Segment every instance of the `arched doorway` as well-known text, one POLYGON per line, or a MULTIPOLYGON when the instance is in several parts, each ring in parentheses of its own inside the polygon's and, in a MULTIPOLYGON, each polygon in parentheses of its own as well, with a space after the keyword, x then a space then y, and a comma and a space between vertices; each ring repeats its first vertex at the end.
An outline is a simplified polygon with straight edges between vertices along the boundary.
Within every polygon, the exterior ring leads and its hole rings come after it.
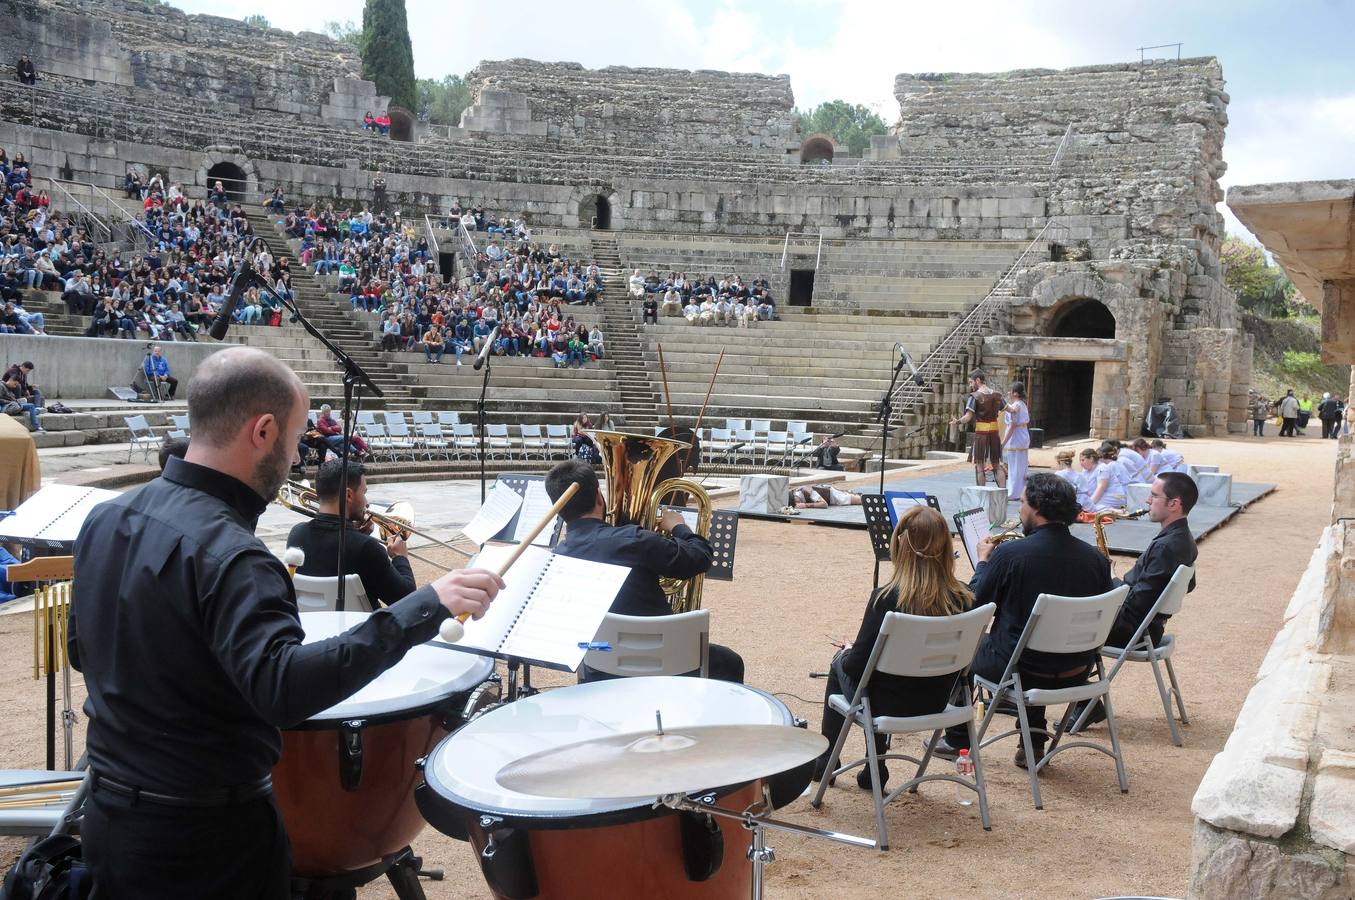
POLYGON ((581 201, 579 211, 579 220, 590 227, 601 230, 607 230, 611 228, 611 205, 608 198, 600 194, 587 196, 581 201))
POLYGON ((831 137, 824 134, 813 134, 802 141, 800 152, 800 164, 805 165, 831 165, 834 157, 834 145, 831 137))
POLYGON ((242 168, 234 163, 222 161, 215 164, 207 171, 207 186, 209 191, 217 181, 221 181, 228 198, 234 202, 245 202, 248 184, 246 174, 242 168))
POLYGON ((390 140, 400 142, 410 142, 414 141, 415 121, 415 115, 402 107, 392 105, 388 107, 387 114, 391 121, 390 134, 390 140))
MULTIPOLYGON (((1043 411, 1041 418, 1045 432, 1050 438, 1085 436, 1090 432, 1091 424, 1096 362, 1081 360, 1050 360, 1043 364, 1040 380, 1041 394, 1037 408, 1043 411)), ((1069 301, 1057 311, 1050 325, 1049 337, 1114 339, 1116 327, 1114 317, 1106 306, 1097 299, 1078 298, 1069 301)))

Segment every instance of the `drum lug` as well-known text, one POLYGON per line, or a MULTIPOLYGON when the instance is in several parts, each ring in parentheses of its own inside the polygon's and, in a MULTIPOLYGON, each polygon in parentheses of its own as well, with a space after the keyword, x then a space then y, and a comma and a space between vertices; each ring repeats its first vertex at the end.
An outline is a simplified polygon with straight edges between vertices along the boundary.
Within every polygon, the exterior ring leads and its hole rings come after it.
POLYGON ((422 772, 426 766, 427 757, 419 757, 414 761, 414 765, 416 770, 422 772))
POLYGON ((792 726, 798 728, 807 729, 808 723, 806 719, 796 716, 792 716, 792 726))
POLYGON ((365 726, 365 720, 351 720, 341 723, 338 736, 338 764, 340 784, 343 790, 350 792, 356 791, 361 783, 363 771, 363 749, 362 730, 365 726))
POLYGON ((504 821, 499 818, 485 815, 480 817, 479 822, 487 836, 487 842, 480 851, 479 859, 483 875, 494 893, 509 900, 528 900, 540 894, 527 832, 521 829, 497 827, 504 821))

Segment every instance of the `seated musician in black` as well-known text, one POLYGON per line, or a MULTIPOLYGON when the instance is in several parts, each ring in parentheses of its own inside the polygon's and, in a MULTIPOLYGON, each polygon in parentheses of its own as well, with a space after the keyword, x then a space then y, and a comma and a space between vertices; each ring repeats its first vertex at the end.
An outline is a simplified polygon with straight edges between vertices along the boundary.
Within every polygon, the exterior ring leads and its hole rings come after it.
MULTIPOLYGON (((554 550, 560 555, 632 568, 611 607, 613 613, 636 616, 671 615, 671 607, 659 584, 659 577, 689 578, 707 572, 713 563, 713 550, 708 541, 688 528, 679 513, 666 510, 657 525, 671 535, 671 539, 634 525, 612 526, 604 521, 606 506, 596 474, 589 463, 576 459, 559 463, 546 475, 545 488, 554 503, 573 482, 580 488, 560 513, 567 527, 566 536, 554 550)), ((731 649, 711 643, 709 647, 709 677, 742 684, 744 673, 743 659, 731 649)), ((608 677, 584 667, 579 672, 583 682, 608 677)))
MULTIPOLYGON (((815 781, 824 777, 831 747, 841 729, 844 718, 828 705, 828 697, 841 693, 850 701, 856 692, 886 616, 890 611, 922 616, 949 616, 968 610, 974 597, 967 587, 956 579, 952 537, 943 515, 928 507, 913 507, 904 511, 889 540, 893 575, 871 598, 855 641, 846 644, 829 666, 821 731, 831 746, 815 763, 815 781)), ((899 676, 876 672, 867 687, 873 716, 909 716, 926 715, 943 711, 960 674, 925 678, 899 676)), ((870 772, 864 765, 857 776, 858 786, 870 789, 870 772)), ((877 735, 877 752, 885 753, 886 735, 877 735)), ((888 778, 888 771, 882 763, 878 771, 882 788, 888 778)))
MULTIPOLYGON (((1121 581, 1116 579, 1114 585, 1129 584, 1131 589, 1120 610, 1106 642, 1107 646, 1123 648, 1130 641, 1180 565, 1194 566, 1198 551, 1186 517, 1198 499, 1198 489, 1193 479, 1184 473, 1166 472, 1157 476, 1151 486, 1148 501, 1148 518, 1163 526, 1121 581)), ((1155 646, 1160 646, 1169 615, 1157 614, 1146 631, 1155 646)), ((1083 727, 1105 720, 1104 710, 1098 701, 1083 727)), ((1074 726, 1081 712, 1082 703, 1069 712, 1065 725, 1074 726)), ((1193 575, 1187 590, 1194 591, 1196 583, 1193 575)))
MULTIPOLYGON (((995 683, 1002 677, 1040 593, 1077 597, 1100 595, 1112 589, 1109 560, 1092 546, 1071 535, 1069 529, 1080 509, 1074 488, 1059 476, 1048 472, 1031 475, 1022 496, 1020 515, 1024 538, 997 545, 989 537, 978 543, 976 572, 970 584, 976 606, 993 601, 997 606, 994 622, 976 650, 971 671, 995 683)), ((1081 654, 1058 654, 1029 650, 1023 653, 1019 668, 1024 688, 1056 689, 1084 683, 1092 671, 1098 651, 1094 649, 1081 654)), ((934 748, 936 756, 953 760, 969 744, 967 727, 949 728, 934 748)), ((1044 754, 1046 722, 1045 707, 1027 707, 1036 759, 1044 754)), ((1016 765, 1025 767, 1027 762, 1023 746, 1016 753, 1016 765)))
MULTIPOLYGON (((407 555, 406 542, 397 534, 384 543, 361 529, 367 515, 367 489, 364 466, 351 460, 348 464, 347 509, 349 523, 344 540, 344 567, 346 574, 359 574, 366 595, 374 604, 389 605, 414 592, 417 587, 407 555)), ((336 576, 339 533, 338 501, 342 462, 333 458, 321 466, 316 479, 316 491, 319 502, 319 516, 294 526, 289 533, 287 545, 301 548, 305 555, 305 562, 298 570, 299 574, 318 577, 336 576)))

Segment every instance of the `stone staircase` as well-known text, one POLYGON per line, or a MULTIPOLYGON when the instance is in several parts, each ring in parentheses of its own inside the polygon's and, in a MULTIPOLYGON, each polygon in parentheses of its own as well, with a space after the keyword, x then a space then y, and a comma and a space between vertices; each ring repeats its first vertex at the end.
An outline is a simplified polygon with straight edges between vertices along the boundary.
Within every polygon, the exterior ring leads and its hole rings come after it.
POLYGON ((614 372, 627 431, 647 431, 659 423, 659 403, 642 346, 639 330, 627 290, 627 274, 624 268, 615 236, 606 232, 592 231, 590 235, 592 258, 603 272, 606 289, 597 306, 604 333, 606 352, 614 372))

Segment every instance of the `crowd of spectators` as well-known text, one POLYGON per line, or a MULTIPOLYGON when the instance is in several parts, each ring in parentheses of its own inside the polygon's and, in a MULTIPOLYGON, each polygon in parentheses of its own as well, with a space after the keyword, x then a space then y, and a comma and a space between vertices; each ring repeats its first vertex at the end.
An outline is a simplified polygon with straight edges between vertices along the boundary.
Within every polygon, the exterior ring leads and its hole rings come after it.
POLYGON ((751 327, 761 320, 776 319, 775 303, 768 281, 756 278, 747 283, 737 274, 699 276, 689 279, 684 272, 670 272, 662 279, 656 270, 645 276, 636 268, 628 280, 629 295, 641 304, 642 324, 657 324, 659 316, 683 317, 691 324, 700 326, 721 325, 751 327))
POLYGON ((0 294, 0 334, 44 334, 46 325, 42 312, 25 308, 23 289, 56 288, 62 272, 87 255, 93 248, 81 224, 53 210, 46 190, 33 191, 31 166, 21 151, 11 158, 4 149, 0 149, 0 177, 3 181, 3 194, 0 198, 0 294))

